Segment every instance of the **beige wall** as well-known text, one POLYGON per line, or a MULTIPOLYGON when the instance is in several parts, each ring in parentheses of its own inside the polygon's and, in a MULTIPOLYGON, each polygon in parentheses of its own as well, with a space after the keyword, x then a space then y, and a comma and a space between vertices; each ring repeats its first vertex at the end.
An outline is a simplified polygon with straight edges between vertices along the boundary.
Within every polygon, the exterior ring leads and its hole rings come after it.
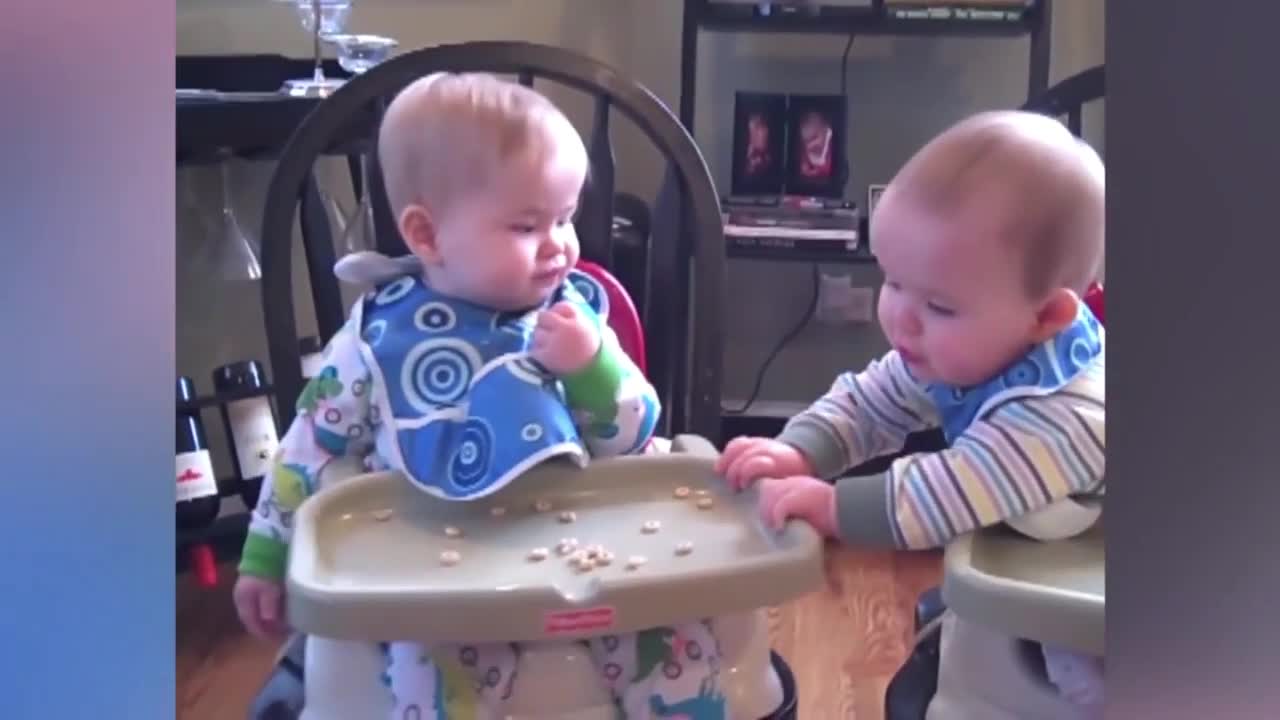
MULTIPOLYGON (((1015 106, 1025 99, 1028 43, 1025 39, 863 38, 856 40, 849 64, 851 144, 850 198, 862 198, 867 183, 885 181, 916 147, 957 118, 980 109, 1015 106)), ((613 64, 640 81, 674 109, 679 99, 681 0, 356 0, 350 30, 395 36, 406 47, 481 39, 516 39, 560 45, 613 64)), ((737 89, 838 92, 843 36, 726 35, 703 32, 700 44, 696 134, 720 187, 727 187, 732 93, 737 89)), ((732 260, 730 269, 732 312, 726 319, 726 394, 743 395, 764 353, 802 311, 809 295, 807 266, 732 260), (769 287, 768 293, 738 289, 769 287)), ((310 45, 290 7, 267 0, 178 0, 178 52, 184 53, 275 52, 305 57, 310 45)), ((256 293, 228 293, 193 275, 179 307, 183 321, 211 324, 180 331, 179 364, 203 383, 214 360, 264 353, 256 293)), ((804 401, 824 389, 838 369, 859 365, 883 347, 875 328, 831 329, 815 326, 801 336, 774 366, 762 395, 765 399, 804 401)), ((1103 0, 1057 0, 1051 80, 1059 79, 1103 61, 1103 0)), ((650 196, 660 174, 658 159, 636 133, 623 130, 615 137, 621 186, 650 196)), ((247 171, 237 170, 238 201, 254 225, 265 170, 247 171)), ((584 98, 555 94, 583 129, 588 117, 584 98)), ((1100 106, 1086 116, 1087 135, 1101 148, 1100 106)), ((195 180, 216 202, 216 175, 195 180)), ((859 283, 876 283, 872 267, 854 270, 859 283)), ((186 232, 184 249, 197 242, 186 232)))

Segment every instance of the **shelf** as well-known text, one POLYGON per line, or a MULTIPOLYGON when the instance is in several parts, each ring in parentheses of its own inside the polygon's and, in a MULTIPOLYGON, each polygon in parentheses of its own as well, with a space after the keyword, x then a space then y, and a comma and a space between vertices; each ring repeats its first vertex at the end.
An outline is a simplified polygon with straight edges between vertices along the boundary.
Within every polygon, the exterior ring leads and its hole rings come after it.
POLYGON ((198 410, 223 405, 234 401, 258 397, 273 397, 275 392, 273 385, 267 385, 262 388, 228 392, 207 396, 202 396, 188 402, 180 402, 176 404, 178 410, 187 411, 198 410))
POLYGON ((784 238, 727 238, 726 256, 731 259, 769 260, 773 261, 842 264, 876 264, 875 258, 863 244, 857 250, 849 251, 842 249, 814 249, 804 246, 796 247, 796 241, 784 238))
POLYGON ((802 8, 788 11, 777 8, 772 15, 762 16, 753 4, 718 4, 699 0, 696 19, 699 29, 724 32, 849 34, 868 35, 903 36, 1017 37, 1033 32, 1038 24, 1038 9, 1034 2, 1022 7, 993 4, 988 6, 967 4, 950 5, 941 3, 934 7, 887 7, 879 11, 870 7, 822 7, 816 12, 802 8))
MULTIPOLYGON (((176 158, 179 165, 222 161, 228 153, 235 156, 257 158, 274 156, 281 150, 305 117, 315 108, 320 100, 258 93, 231 93, 222 93, 217 99, 176 99, 176 158)), ((377 121, 370 110, 338 135, 337 143, 326 151, 331 154, 347 154, 366 150, 377 121)))

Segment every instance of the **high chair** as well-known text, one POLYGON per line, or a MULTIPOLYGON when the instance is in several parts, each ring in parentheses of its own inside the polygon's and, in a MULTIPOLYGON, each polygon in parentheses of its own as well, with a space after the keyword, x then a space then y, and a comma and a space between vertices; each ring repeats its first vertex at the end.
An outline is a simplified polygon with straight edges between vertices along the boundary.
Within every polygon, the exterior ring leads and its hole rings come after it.
MULTIPOLYGON (((417 50, 400 55, 355 78, 320 104, 295 132, 275 171, 264 212, 262 265, 265 320, 282 426, 293 420, 293 399, 302 389, 292 278, 292 229, 300 195, 310 294, 321 336, 327 340, 341 325, 344 313, 337 283, 330 270, 335 259, 325 223, 306 192, 317 157, 351 145, 338 137, 356 127, 374 139, 380 111, 395 92, 414 79, 439 70, 514 73, 524 85, 541 76, 595 97, 594 127, 587 141, 592 169, 576 223, 584 252, 579 268, 599 282, 610 301, 609 325, 658 390, 665 410, 660 434, 697 433, 673 439, 672 454, 596 461, 580 472, 664 482, 681 475, 705 484, 719 431, 719 334, 710 332, 687 334, 690 314, 718 324, 724 253, 719 205, 713 184, 696 145, 668 109, 643 88, 600 63, 562 49, 522 43, 476 42, 417 50), (653 239, 644 307, 638 308, 609 270, 614 168, 609 136, 610 109, 635 123, 669 161, 668 186, 679 190, 675 205, 663 213, 679 220, 673 236, 653 239), (690 258, 697 283, 689 284, 690 258)), ((795 682, 784 660, 770 651, 758 608, 820 584, 819 546, 803 529, 791 528, 777 546, 758 537, 751 521, 740 518, 735 525, 764 559, 740 569, 738 591, 709 606, 686 593, 687 606, 635 601, 636 586, 614 598, 620 631, 712 614, 721 646, 723 690, 734 720, 795 717, 795 682), (773 567, 785 582, 761 582, 773 567)), ((290 574, 292 611, 301 625, 325 631, 292 645, 284 663, 304 665, 296 680, 305 687, 306 707, 301 716, 310 720, 381 717, 389 697, 377 679, 384 666, 374 642, 402 630, 412 636, 430 614, 407 613, 395 629, 385 625, 387 615, 354 612, 337 616, 315 611, 326 606, 307 587, 307 544, 296 539, 290 574)), ((584 650, 574 642, 539 643, 517 626, 506 640, 529 640, 528 688, 510 717, 538 720, 612 718, 612 708, 585 674, 584 650)), ((394 476, 374 474, 351 479, 314 496, 299 510, 297 532, 320 543, 326 535, 306 535, 343 502, 361 503, 399 492, 394 476)), ((403 254, 382 189, 373 141, 360 146, 368 154, 378 250, 389 255, 403 254)), ((297 717, 296 709, 274 697, 269 686, 252 712, 252 717, 297 717)), ((530 471, 537 478, 559 477, 566 469, 551 465, 530 471)), ((361 474, 357 468, 335 464, 325 472, 361 474)), ((433 627, 423 639, 438 639, 447 627, 433 627)), ((463 618, 469 605, 453 605, 463 618)), ((666 707, 663 712, 682 713, 682 707, 666 707)), ((734 579, 711 571, 720 582, 734 579)))

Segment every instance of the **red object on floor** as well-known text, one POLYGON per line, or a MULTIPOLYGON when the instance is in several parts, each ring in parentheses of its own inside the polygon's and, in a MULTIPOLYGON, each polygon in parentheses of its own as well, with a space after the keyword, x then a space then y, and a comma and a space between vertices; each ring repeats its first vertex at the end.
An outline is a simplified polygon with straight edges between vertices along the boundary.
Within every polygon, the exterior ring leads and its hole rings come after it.
POLYGON ((1104 311, 1105 307, 1103 286, 1095 281, 1087 290, 1083 300, 1100 322, 1105 326, 1105 322, 1104 311))
POLYGON ((197 580, 198 585, 205 588, 211 588, 216 587, 218 580, 218 574, 215 556, 210 545, 202 543, 192 547, 189 552, 189 558, 190 568, 197 580))
POLYGON ((631 298, 619 280, 603 267, 590 261, 580 259, 575 267, 599 282, 605 289, 609 309, 608 324, 617 336, 620 345, 642 373, 647 375, 645 342, 643 330, 638 312, 631 298))

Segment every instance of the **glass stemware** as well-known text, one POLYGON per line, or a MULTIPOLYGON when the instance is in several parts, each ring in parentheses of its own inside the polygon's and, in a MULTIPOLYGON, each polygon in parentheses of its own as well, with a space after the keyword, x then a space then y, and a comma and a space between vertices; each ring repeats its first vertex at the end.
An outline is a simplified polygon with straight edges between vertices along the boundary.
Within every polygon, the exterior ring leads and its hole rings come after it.
POLYGON ((231 180, 231 160, 228 156, 220 163, 222 206, 221 210, 222 228, 222 238, 215 255, 218 273, 227 280, 238 281, 248 280, 253 281, 260 280, 262 275, 258 254, 257 243, 249 233, 245 231, 236 214, 233 199, 233 184, 231 180))
MULTIPOLYGON (((361 74, 387 59, 399 43, 394 39, 372 35, 336 34, 326 36, 325 40, 337 47, 339 65, 355 75, 361 74)), ((376 232, 372 205, 370 201, 368 163, 366 152, 359 155, 359 202, 350 216, 345 219, 339 249, 345 253, 376 249, 376 232)))
POLYGON ((325 97, 342 84, 341 80, 326 78, 322 65, 322 40, 327 36, 341 33, 350 14, 352 0, 275 0, 279 2, 288 2, 294 6, 304 29, 312 34, 314 63, 313 78, 287 80, 282 90, 291 96, 298 97, 325 97))

